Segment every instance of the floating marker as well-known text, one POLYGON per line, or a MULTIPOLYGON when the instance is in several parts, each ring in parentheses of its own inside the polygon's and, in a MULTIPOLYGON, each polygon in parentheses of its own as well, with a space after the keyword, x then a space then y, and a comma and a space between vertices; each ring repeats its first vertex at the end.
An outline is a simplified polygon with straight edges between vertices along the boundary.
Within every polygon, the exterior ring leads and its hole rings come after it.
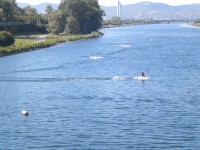
POLYGON ((22 115, 27 116, 29 115, 28 111, 24 110, 22 111, 22 115))

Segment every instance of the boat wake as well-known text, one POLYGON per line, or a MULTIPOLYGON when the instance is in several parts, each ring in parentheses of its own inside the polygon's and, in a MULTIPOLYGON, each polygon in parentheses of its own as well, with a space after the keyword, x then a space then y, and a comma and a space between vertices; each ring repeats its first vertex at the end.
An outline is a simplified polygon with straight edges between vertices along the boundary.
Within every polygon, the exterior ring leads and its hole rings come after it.
POLYGON ((128 78, 117 76, 115 76, 111 79, 114 80, 126 80, 128 78))
POLYGON ((57 77, 59 78, 0 78, 0 82, 57 82, 72 81, 78 81, 93 80, 111 80, 111 78, 107 77, 59 77, 61 78, 57 77))
POLYGON ((130 80, 147 80, 151 79, 147 77, 142 77, 140 76, 132 78, 134 77, 125 77, 115 76, 113 77, 63 77, 53 78, 49 77, 48 79, 48 77, 42 78, 31 78, 33 77, 27 78, 20 78, 6 77, 2 77, 0 78, 0 82, 57 82, 74 81, 85 81, 89 80, 88 81, 92 80, 101 81, 107 81, 111 80, 115 81, 130 80))
POLYGON ((135 77, 132 79, 137 80, 150 80, 150 78, 149 77, 137 76, 139 77, 135 77))
POLYGON ((90 60, 96 60, 103 59, 105 58, 101 56, 97 56, 91 55, 89 57, 90 60))
POLYGON ((127 48, 132 47, 128 44, 125 44, 121 45, 122 47, 127 48))

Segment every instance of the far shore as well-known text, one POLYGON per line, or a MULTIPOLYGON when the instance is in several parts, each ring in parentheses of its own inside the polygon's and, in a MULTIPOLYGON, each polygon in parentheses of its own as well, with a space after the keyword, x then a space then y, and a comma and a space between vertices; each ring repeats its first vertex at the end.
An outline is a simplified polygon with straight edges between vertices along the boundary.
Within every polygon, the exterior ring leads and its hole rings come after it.
POLYGON ((196 27, 200 27, 200 23, 193 23, 192 25, 196 27))
POLYGON ((143 25, 158 24, 164 24, 179 23, 188 23, 187 21, 183 22, 185 21, 171 20, 132 20, 128 19, 126 20, 108 20, 103 23, 103 28, 108 28, 121 27, 128 26, 143 25))
POLYGON ((91 34, 81 35, 68 35, 70 36, 62 35, 34 35, 18 36, 16 37, 16 41, 14 45, 5 47, 0 47, 0 57, 17 54, 27 52, 49 47, 57 45, 61 43, 67 42, 70 41, 74 41, 78 40, 94 38, 102 36, 103 34, 99 32, 92 32, 91 34))

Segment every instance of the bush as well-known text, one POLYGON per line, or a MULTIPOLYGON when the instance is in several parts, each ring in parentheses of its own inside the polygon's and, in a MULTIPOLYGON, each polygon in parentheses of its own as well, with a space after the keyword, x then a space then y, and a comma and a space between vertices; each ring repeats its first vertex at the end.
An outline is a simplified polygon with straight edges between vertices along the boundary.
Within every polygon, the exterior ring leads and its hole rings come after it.
POLYGON ((14 45, 15 40, 11 33, 9 32, 3 31, 1 32, 0 33, 0 46, 4 46, 3 47, 12 45, 13 43, 14 45))

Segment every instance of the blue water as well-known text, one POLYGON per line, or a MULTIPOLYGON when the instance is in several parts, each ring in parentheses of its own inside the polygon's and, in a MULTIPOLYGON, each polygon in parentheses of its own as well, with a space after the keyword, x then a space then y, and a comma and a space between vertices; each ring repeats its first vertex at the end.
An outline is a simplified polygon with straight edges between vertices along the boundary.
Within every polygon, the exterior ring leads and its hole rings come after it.
POLYGON ((165 149, 170 150, 196 150, 200 149, 200 44, 200 29, 178 24, 170 24, 166 25, 155 25, 135 26, 105 29, 101 31, 106 35, 100 38, 70 42, 44 49, 0 58, 0 149, 3 150, 37 150, 41 149, 52 150, 74 150, 78 149, 85 150, 161 150, 165 149), (133 80, 134 77, 139 76, 142 69, 151 80, 143 81, 133 80), (102 59, 90 60, 88 56, 92 54, 98 56, 105 57, 102 59), (21 116, 21 111, 25 109, 31 114, 27 117, 21 116), (111 80, 115 76, 123 77, 123 80, 111 80))

